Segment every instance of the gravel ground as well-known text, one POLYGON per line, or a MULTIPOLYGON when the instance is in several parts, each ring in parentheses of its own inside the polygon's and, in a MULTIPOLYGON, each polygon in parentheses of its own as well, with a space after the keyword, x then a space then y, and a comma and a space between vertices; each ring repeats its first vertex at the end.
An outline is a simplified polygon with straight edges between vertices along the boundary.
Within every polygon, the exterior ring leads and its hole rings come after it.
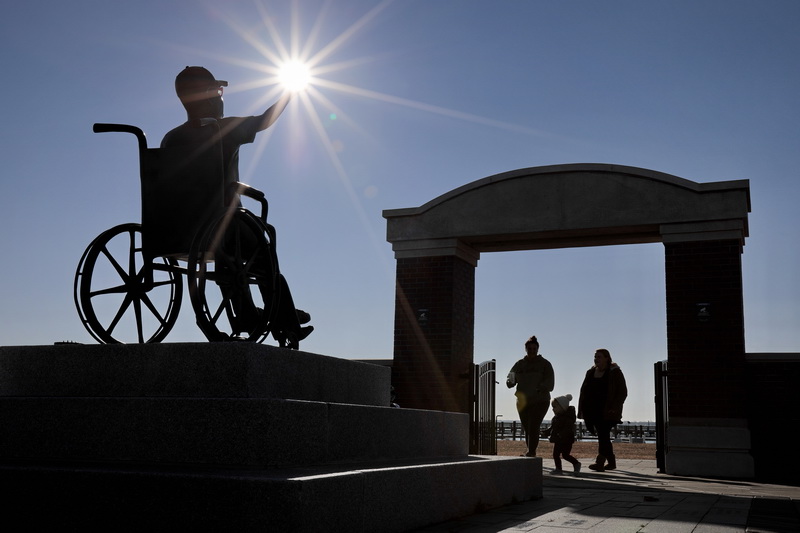
MULTIPOLYGON (((617 459, 656 459, 656 445, 652 443, 613 443, 614 452, 617 459)), ((516 456, 524 454, 526 450, 525 441, 497 440, 497 455, 510 456, 516 456)), ((594 458, 597 454, 597 442, 584 442, 578 441, 573 445, 572 455, 580 460, 594 458)), ((540 441, 537 452, 538 456, 545 458, 552 458, 552 443, 545 441, 540 441)))

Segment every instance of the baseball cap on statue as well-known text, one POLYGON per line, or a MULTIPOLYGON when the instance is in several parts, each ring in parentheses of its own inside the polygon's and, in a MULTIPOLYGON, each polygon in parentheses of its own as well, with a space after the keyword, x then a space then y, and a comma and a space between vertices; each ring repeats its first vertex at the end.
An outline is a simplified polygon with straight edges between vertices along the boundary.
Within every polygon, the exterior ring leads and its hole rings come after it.
POLYGON ((229 82, 215 79, 211 72, 203 67, 197 66, 188 66, 178 74, 175 80, 175 87, 178 97, 183 100, 192 95, 199 97, 207 97, 203 94, 210 88, 215 87, 227 87, 229 82))

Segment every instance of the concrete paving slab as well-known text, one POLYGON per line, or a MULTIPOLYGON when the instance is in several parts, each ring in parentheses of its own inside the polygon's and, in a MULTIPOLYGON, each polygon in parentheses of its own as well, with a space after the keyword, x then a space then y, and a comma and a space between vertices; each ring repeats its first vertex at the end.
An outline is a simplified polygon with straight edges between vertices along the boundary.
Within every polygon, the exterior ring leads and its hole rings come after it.
POLYGON ((755 530, 770 531, 800 531, 800 500, 794 500, 786 498, 776 498, 758 497, 753 500, 749 510, 748 521, 748 525, 755 530))
MULTIPOLYGON (((697 525, 693 531, 693 533, 742 533, 747 530, 741 526, 724 525, 714 524, 706 524, 702 523, 697 525)), ((769 533, 767 532, 760 532, 763 533, 769 533)), ((768 532, 772 533, 776 532, 768 532)))
MULTIPOLYGON (((496 510, 513 519, 498 523, 493 532, 527 532, 544 533, 645 531, 649 533, 742 533, 746 531, 793 533, 800 531, 800 487, 738 480, 726 480, 673 476, 658 473, 655 460, 618 460, 618 469, 612 473, 594 473, 577 476, 543 476, 543 497, 541 501, 523 503, 496 510)), ((447 531, 473 531, 468 524, 479 524, 468 516, 455 523, 459 529, 449 529, 443 524, 424 528, 425 533, 443 533, 447 531)), ((543 464, 546 471, 553 462, 546 459, 543 464)), ((481 522, 481 531, 488 531, 485 522, 481 522)))

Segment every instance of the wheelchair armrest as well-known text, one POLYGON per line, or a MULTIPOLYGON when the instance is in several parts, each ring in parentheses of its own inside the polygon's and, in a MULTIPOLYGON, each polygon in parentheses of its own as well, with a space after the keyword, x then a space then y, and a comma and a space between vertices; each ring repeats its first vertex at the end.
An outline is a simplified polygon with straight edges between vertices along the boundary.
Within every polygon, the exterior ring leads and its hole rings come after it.
POLYGON ((269 205, 264 193, 261 191, 241 182, 238 182, 230 185, 234 188, 236 194, 248 197, 259 202, 261 205, 261 219, 266 223, 269 205))
POLYGON ((258 201, 265 199, 265 194, 261 191, 254 188, 253 187, 241 182, 238 182, 232 185, 236 187, 236 193, 242 195, 249 197, 258 201))

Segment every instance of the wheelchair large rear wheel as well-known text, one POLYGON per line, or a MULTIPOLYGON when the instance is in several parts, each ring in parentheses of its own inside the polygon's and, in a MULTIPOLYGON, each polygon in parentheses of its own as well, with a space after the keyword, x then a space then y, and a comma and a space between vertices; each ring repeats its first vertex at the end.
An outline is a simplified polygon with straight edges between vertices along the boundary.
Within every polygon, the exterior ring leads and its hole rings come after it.
POLYGON ((188 262, 188 279, 190 296, 198 325, 210 342, 235 341, 262 342, 269 334, 276 307, 276 268, 270 242, 263 223, 251 213, 243 209, 237 209, 228 213, 207 227, 200 238, 193 243, 188 262))
POLYGON ((92 336, 101 343, 154 343, 163 340, 175 324, 179 311, 183 292, 181 275, 177 271, 177 260, 165 258, 158 259, 153 265, 145 265, 141 243, 141 224, 130 223, 117 226, 102 233, 87 247, 79 263, 74 282, 74 299, 81 321, 92 336), (148 279, 147 269, 153 267, 152 279, 148 279))

